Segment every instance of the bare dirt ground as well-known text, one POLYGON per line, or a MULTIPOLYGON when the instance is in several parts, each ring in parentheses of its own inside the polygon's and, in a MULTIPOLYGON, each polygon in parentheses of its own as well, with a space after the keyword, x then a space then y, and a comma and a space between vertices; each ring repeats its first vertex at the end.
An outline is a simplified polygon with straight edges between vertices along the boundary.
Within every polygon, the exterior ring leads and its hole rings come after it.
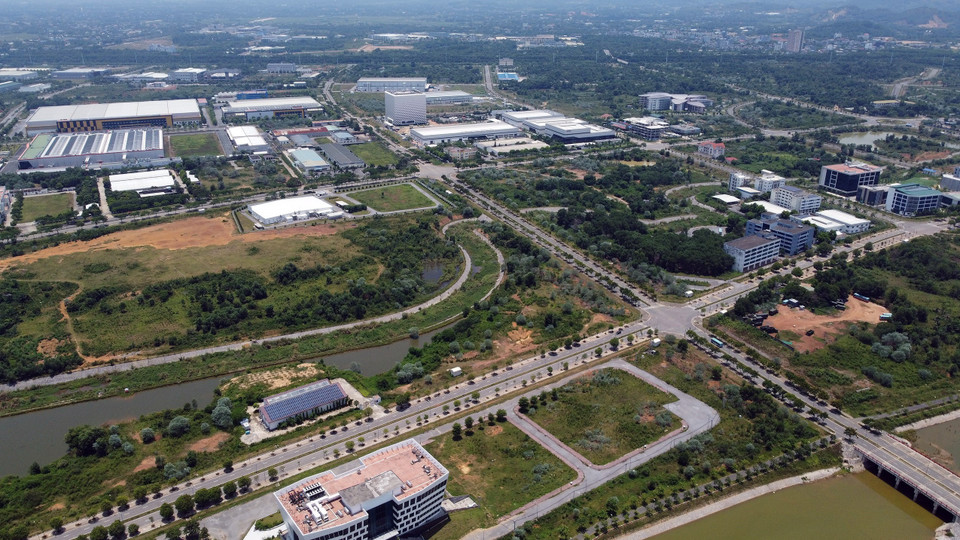
POLYGON ((278 238, 286 238, 298 236, 321 236, 334 234, 355 225, 349 224, 323 225, 285 228, 278 230, 268 230, 242 235, 237 233, 228 213, 212 217, 193 217, 134 230, 122 231, 103 236, 87 242, 70 242, 17 257, 0 260, 0 273, 13 265, 28 264, 45 258, 97 250, 139 247, 150 247, 173 250, 187 248, 224 245, 234 241, 249 242, 258 242, 278 238))
POLYGON ((135 473, 143 470, 147 470, 155 466, 155 456, 146 456, 138 465, 132 472, 135 473))
POLYGON ((878 323, 880 315, 887 312, 887 308, 878 304, 864 302, 850 296, 846 305, 847 309, 828 316, 817 315, 807 310, 790 309, 780 305, 778 314, 770 317, 766 320, 766 324, 774 327, 782 331, 789 331, 801 336, 791 344, 799 352, 809 352, 817 350, 833 342, 838 334, 845 332, 850 324, 859 322, 878 323), (815 330, 813 336, 805 336, 806 331, 815 330))
POLYGON ((241 389, 245 389, 253 386, 257 384, 263 384, 270 390, 287 386, 291 384, 296 380, 307 378, 314 378, 322 372, 315 364, 309 363, 302 363, 295 367, 287 367, 239 376, 228 382, 224 387, 224 389, 235 387, 241 389))
POLYGON ((230 434, 225 432, 220 432, 197 441, 188 446, 186 450, 190 450, 200 452, 212 452, 217 450, 221 444, 230 438, 230 434))

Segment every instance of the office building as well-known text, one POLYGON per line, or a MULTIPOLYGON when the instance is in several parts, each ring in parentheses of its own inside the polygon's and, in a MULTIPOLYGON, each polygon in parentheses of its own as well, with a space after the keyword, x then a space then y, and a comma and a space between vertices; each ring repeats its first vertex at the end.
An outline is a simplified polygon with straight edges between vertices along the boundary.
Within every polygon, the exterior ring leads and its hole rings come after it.
POLYGON ((222 108, 222 112, 225 118, 230 119, 252 120, 262 118, 285 117, 306 117, 311 111, 318 111, 322 109, 321 104, 311 97, 297 96, 289 97, 258 99, 238 99, 234 101, 229 101, 227 105, 222 108))
POLYGON ((456 124, 448 126, 426 127, 419 127, 410 129, 410 137, 413 142, 420 147, 452 142, 485 139, 494 139, 519 136, 523 133, 519 128, 498 120, 490 120, 485 122, 477 123, 456 124))
POLYGON ((800 29, 795 30, 791 30, 788 34, 786 45, 786 52, 798 53, 802 50, 805 34, 804 30, 800 29))
POLYGON ((884 206, 891 186, 888 185, 878 186, 858 186, 856 198, 857 202, 871 206, 884 206))
POLYGON ((724 251, 734 258, 733 270, 739 272, 748 272, 771 263, 778 257, 780 250, 780 240, 772 235, 758 236, 747 236, 724 243, 724 251))
POLYGON ((679 112, 692 112, 701 113, 714 104, 713 100, 703 95, 673 94, 661 92, 651 92, 639 96, 639 106, 644 109, 653 111, 660 110, 669 110, 679 112))
POLYGON ((659 140, 669 129, 669 124, 665 121, 659 118, 647 116, 649 117, 639 117, 625 118, 623 121, 626 127, 627 131, 633 133, 646 140, 659 140))
POLYGON ((137 130, 121 130, 106 132, 63 134, 39 134, 25 148, 18 158, 19 168, 24 169, 53 167, 99 167, 104 165, 126 163, 133 165, 142 160, 164 158, 163 132, 158 128, 137 130))
POLYGON ((331 470, 314 475, 274 492, 281 514, 288 530, 285 540, 351 540, 415 538, 422 529, 446 515, 441 506, 450 472, 412 438, 387 447, 331 470))
POLYGON ((780 186, 771 191, 770 201, 779 206, 786 208, 791 211, 801 214, 809 214, 818 210, 823 200, 821 196, 808 192, 792 186, 780 186))
POLYGON ((473 103, 473 96, 467 92, 461 91, 435 91, 425 93, 427 107, 428 106, 461 105, 473 103))
POLYGON ((698 144, 698 154, 714 159, 721 157, 725 154, 725 144, 721 142, 704 141, 698 144))
POLYGON ((477 148, 472 146, 465 147, 455 146, 449 146, 445 148, 445 153, 452 159, 459 161, 471 159, 475 157, 477 153, 477 148))
POLYGON ((940 184, 940 188, 946 191, 954 192, 955 191, 960 191, 960 175, 955 175, 945 174, 941 177, 940 184))
POLYGON ((276 63, 268 63, 267 65, 266 72, 270 74, 296 74, 298 71, 298 67, 295 63, 281 62, 276 63))
POLYGON ((936 212, 940 205, 941 192, 915 183, 891 186, 888 194, 885 207, 888 212, 906 216, 917 216, 936 212))
POLYGON ((357 92, 396 92, 409 91, 424 92, 427 86, 427 82, 426 78, 380 78, 364 77, 359 79, 354 89, 357 92))
POLYGON ((734 172, 730 174, 728 181, 728 191, 735 191, 742 186, 746 186, 752 182, 752 177, 746 174, 737 172, 734 172))
POLYGON ((780 239, 780 250, 789 255, 794 255, 807 249, 813 245, 814 237, 814 228, 808 225, 781 218, 775 214, 765 213, 758 219, 748 220, 746 227, 746 236, 754 236, 771 234, 780 239))
POLYGON ((763 168, 760 175, 755 180, 754 188, 763 193, 768 192, 785 185, 786 179, 783 177, 763 168))
POLYGON ((408 92, 384 92, 385 112, 385 116, 388 122, 395 126, 416 125, 422 125, 427 123, 426 116, 426 98, 424 93, 408 91, 408 92))
POLYGON ((178 125, 201 122, 201 115, 198 103, 195 99, 175 100, 56 106, 40 107, 26 120, 26 131, 28 135, 47 132, 79 132, 98 131, 139 127, 171 127, 178 125))
POLYGON ((878 184, 882 168, 858 162, 848 162, 844 164, 822 166, 819 182, 821 188, 836 194, 847 197, 856 196, 859 186, 870 186, 878 184))
POLYGON ((331 383, 327 378, 265 398, 259 409, 260 419, 264 426, 271 431, 276 429, 285 421, 299 418, 303 419, 341 408, 349 404, 350 400, 339 383, 331 383))

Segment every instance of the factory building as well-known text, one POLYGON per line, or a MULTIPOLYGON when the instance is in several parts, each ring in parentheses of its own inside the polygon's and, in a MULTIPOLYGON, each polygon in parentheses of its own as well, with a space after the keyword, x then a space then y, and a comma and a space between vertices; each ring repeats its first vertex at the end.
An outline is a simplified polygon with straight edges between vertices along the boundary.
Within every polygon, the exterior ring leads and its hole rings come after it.
POLYGON ((408 92, 384 92, 385 108, 385 116, 388 122, 395 126, 418 125, 422 125, 427 123, 426 114, 426 98, 424 93, 408 91, 408 92))
POLYGON ((282 422, 290 419, 303 418, 320 414, 344 407, 349 403, 349 399, 339 383, 331 383, 327 378, 265 398, 259 409, 261 421, 268 430, 276 430, 282 422))
POLYGON ((315 150, 303 148, 288 151, 287 154, 291 159, 296 167, 306 174, 314 175, 329 171, 331 167, 329 163, 324 160, 315 150))
POLYGON ((343 169, 356 168, 361 168, 365 166, 365 162, 346 147, 340 144, 334 143, 326 143, 320 145, 320 149, 323 154, 339 168, 343 169))
POLYGON ((427 106, 433 106, 456 105, 471 104, 473 101, 473 96, 467 92, 461 91, 435 91, 433 92, 426 92, 425 97, 427 106))
POLYGON ((170 73, 170 79, 174 81, 194 83, 198 82, 206 73, 206 69, 200 68, 181 68, 170 73))
POLYGON ((85 132, 148 126, 163 127, 193 123, 200 123, 202 118, 198 103, 195 99, 174 100, 57 106, 40 107, 26 120, 26 134, 31 135, 48 132, 85 132))
POLYGON ((343 216, 343 212, 333 205, 315 196, 305 196, 281 199, 252 205, 248 208, 251 216, 264 225, 317 218, 337 218, 343 216))
POLYGON ((2 68, 0 71, 0 80, 5 80, 18 82, 22 82, 38 78, 39 74, 35 71, 29 70, 21 70, 9 68, 2 68))
POLYGON ((288 530, 285 540, 354 540, 412 538, 421 537, 418 532, 447 515, 441 506, 450 473, 414 439, 407 439, 333 469, 320 473, 273 492, 288 530))
POLYGON ((227 128, 227 134, 237 153, 262 154, 270 153, 270 147, 257 127, 253 126, 236 126, 227 128))
POLYGON ((651 92, 639 96, 639 107, 652 111, 663 110, 668 110, 680 112, 691 112, 702 113, 714 104, 713 100, 703 95, 673 94, 658 92, 651 92))
POLYGON ((240 99, 233 101, 229 101, 227 105, 222 108, 222 112, 225 118, 232 119, 252 120, 260 118, 286 117, 290 116, 299 117, 306 117, 309 112, 322 110, 321 104, 311 97, 282 97, 280 98, 252 99, 240 99))
POLYGON ((542 136, 555 138, 565 143, 583 143, 604 140, 615 139, 616 135, 614 131, 608 128, 597 126, 575 118, 569 118, 560 113, 548 110, 526 110, 524 111, 494 111, 494 116, 509 124, 535 133, 542 136))
POLYGON ((452 142, 485 139, 494 139, 519 136, 523 133, 519 128, 498 120, 490 120, 485 122, 475 123, 458 124, 446 126, 414 128, 410 130, 410 137, 413 142, 420 147, 452 142))
POLYGON ((64 70, 53 71, 50 76, 54 79, 67 80, 77 80, 90 79, 107 75, 112 71, 108 68, 87 68, 79 67, 77 68, 71 68, 64 70))
POLYGON ((132 173, 109 175, 110 190, 114 192, 120 192, 135 191, 141 197, 147 197, 175 193, 177 184, 175 173, 168 169, 158 169, 160 170, 145 171, 132 173))
POLYGON ((354 89, 357 92, 398 92, 407 91, 424 92, 427 86, 427 82, 426 78, 378 78, 364 77, 359 79, 354 89))
POLYGON ((24 169, 52 167, 98 167, 103 165, 124 163, 135 164, 141 160, 150 160, 164 157, 163 132, 158 128, 151 129, 69 134, 39 134, 28 144, 18 158, 19 168, 24 169))
POLYGON ((298 67, 295 63, 281 62, 276 63, 268 63, 267 65, 266 72, 270 74, 294 74, 298 72, 298 67))

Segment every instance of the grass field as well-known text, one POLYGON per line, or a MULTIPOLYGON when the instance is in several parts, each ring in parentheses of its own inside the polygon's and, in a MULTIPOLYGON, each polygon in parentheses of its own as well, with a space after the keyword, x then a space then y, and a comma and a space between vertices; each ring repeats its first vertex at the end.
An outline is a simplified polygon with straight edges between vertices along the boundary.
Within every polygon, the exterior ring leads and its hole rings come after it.
POLYGON ((434 203, 414 187, 408 184, 396 185, 349 193, 348 196, 380 212, 386 212, 431 207, 434 203))
POLYGON ((169 137, 170 145, 170 151, 173 156, 183 157, 221 155, 223 151, 219 143, 218 137, 214 134, 210 133, 200 133, 202 134, 180 135, 172 135, 169 137))
POLYGON ((396 156, 380 143, 376 142, 369 142, 350 146, 350 150, 361 159, 369 166, 387 166, 396 164, 398 160, 396 156))
MULTIPOLYGON (((447 489, 454 495, 470 495, 484 512, 483 519, 473 515, 468 521, 471 528, 492 525, 498 518, 551 491, 574 479, 576 474, 556 457, 511 424, 502 422, 492 426, 482 421, 482 431, 475 424, 472 434, 465 433, 460 440, 454 440, 450 433, 439 437, 425 447, 433 456, 449 470, 450 476, 447 489)), ((459 538, 468 531, 448 525, 436 538, 459 538)))
POLYGON ((680 426, 677 418, 665 410, 662 405, 676 400, 673 396, 660 391, 628 373, 612 369, 604 369, 566 384, 555 394, 543 395, 532 403, 527 414, 542 427, 595 464, 608 463, 657 439, 680 426))
POLYGON ((23 216, 21 222, 31 222, 42 216, 56 216, 72 209, 73 201, 73 195, 70 193, 60 193, 56 194, 30 197, 25 197, 23 203, 23 216))

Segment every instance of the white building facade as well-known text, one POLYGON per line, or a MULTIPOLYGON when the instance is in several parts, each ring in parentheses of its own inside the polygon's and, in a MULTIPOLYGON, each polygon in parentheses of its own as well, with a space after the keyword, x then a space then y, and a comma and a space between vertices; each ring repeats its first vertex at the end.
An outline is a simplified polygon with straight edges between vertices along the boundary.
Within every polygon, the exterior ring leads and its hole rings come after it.
POLYGON ((385 116, 388 121, 395 126, 416 125, 422 125, 427 123, 426 110, 426 98, 424 93, 420 92, 384 92, 385 108, 385 116))

